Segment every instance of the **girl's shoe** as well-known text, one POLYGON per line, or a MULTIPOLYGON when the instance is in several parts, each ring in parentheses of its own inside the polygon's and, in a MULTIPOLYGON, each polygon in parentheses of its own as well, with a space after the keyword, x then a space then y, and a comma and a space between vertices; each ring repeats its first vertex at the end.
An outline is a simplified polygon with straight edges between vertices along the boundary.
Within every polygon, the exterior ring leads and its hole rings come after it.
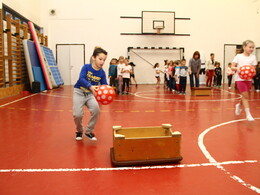
POLYGON ((236 115, 240 115, 240 114, 242 110, 240 107, 240 106, 239 102, 237 105, 236 103, 235 109, 235 113, 236 115))

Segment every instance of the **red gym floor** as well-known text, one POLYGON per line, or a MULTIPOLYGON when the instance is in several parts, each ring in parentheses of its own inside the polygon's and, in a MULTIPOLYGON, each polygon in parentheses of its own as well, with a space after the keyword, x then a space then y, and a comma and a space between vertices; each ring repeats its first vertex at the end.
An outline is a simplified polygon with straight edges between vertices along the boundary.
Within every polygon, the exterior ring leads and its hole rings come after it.
MULTIPOLYGON (((73 87, 67 86, 40 94, 20 95, 0 100, 0 195, 38 194, 102 194, 175 194, 186 195, 194 194, 198 195, 231 194, 256 194, 260 192, 260 93, 251 92, 250 99, 251 113, 257 119, 253 122, 246 121, 244 112, 239 116, 235 116, 234 107, 240 98, 236 91, 223 89, 214 89, 211 96, 191 96, 189 89, 186 95, 176 95, 161 88, 157 89, 152 85, 139 85, 138 88, 132 86, 131 95, 117 96, 115 101, 111 105, 101 106, 101 114, 95 132, 98 141, 94 143, 85 138, 81 141, 75 141, 75 129, 72 114, 72 97, 73 87), (119 125, 126 127, 159 126, 166 123, 172 124, 174 130, 182 132, 182 146, 181 150, 183 159, 179 164, 118 168, 111 165, 109 150, 112 146, 112 126, 119 125)), ((86 123, 90 113, 86 112, 84 122, 86 123)))

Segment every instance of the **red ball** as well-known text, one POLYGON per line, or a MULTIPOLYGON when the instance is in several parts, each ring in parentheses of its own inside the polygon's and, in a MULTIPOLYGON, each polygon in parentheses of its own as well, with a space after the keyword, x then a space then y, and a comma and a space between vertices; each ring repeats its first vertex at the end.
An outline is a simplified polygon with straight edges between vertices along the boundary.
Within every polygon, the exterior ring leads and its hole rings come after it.
POLYGON ((101 85, 96 93, 96 100, 102 104, 105 105, 107 105, 114 101, 115 95, 115 91, 111 86, 107 85, 101 85))
POLYGON ((241 79, 250 80, 255 76, 256 72, 255 68, 253 66, 249 65, 244 65, 245 66, 241 66, 239 69, 238 74, 241 79))

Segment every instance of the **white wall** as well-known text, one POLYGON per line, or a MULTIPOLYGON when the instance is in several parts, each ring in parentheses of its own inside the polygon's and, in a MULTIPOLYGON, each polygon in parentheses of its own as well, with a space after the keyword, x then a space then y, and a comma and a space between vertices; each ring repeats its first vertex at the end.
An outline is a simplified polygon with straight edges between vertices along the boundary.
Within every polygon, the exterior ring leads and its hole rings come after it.
POLYGON ((104 68, 107 69, 110 59, 122 55, 127 56, 127 47, 131 46, 135 47, 139 46, 144 47, 158 46, 167 47, 185 47, 185 56, 188 60, 196 49, 203 52, 207 59, 211 52, 216 53, 216 59, 223 63, 224 44, 240 44, 247 39, 255 40, 256 46, 260 46, 260 27, 259 23, 260 19, 260 0, 230 0, 226 1, 222 0, 181 0, 159 0, 142 1, 138 0, 101 0, 97 1, 75 0, 3 0, 7 5, 15 9, 28 18, 33 18, 34 22, 38 23, 45 28, 45 32, 49 37, 49 45, 55 52, 55 45, 63 43, 81 43, 86 44, 86 60, 90 56, 95 46, 101 46, 109 52, 108 60, 104 68), (141 11, 145 10, 150 11, 176 11, 176 17, 190 17, 191 21, 176 21, 176 33, 188 33, 192 36, 134 36, 120 35, 121 32, 130 31, 136 32, 138 27, 133 19, 120 19, 120 16, 141 16, 141 11), (56 15, 52 17, 49 13, 51 9, 56 9, 56 15))

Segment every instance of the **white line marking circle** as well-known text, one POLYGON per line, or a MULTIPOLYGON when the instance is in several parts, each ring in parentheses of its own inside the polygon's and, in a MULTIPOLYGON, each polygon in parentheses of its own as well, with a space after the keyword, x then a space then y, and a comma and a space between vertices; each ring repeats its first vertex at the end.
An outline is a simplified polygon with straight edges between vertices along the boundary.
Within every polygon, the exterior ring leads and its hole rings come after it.
MULTIPOLYGON (((188 100, 172 99, 166 99, 160 98, 148 97, 141 94, 143 93, 150 92, 154 92, 154 90, 144 91, 142 91, 134 93, 135 96, 138 97, 146 99, 161 101, 167 102, 171 101, 178 102, 202 102, 200 101, 207 102, 225 101, 234 100, 240 100, 242 96, 242 95, 227 91, 228 90, 221 90, 223 89, 219 90, 233 95, 239 96, 238 97, 226 99, 220 99, 222 98, 209 100, 202 99, 198 100, 194 100, 186 99, 188 100)), ((172 95, 174 95, 173 93, 172 95)))
MULTIPOLYGON (((211 127, 205 130, 199 135, 198 140, 198 144, 202 152, 209 161, 211 163, 215 163, 217 162, 211 155, 207 150, 204 144, 204 137, 207 133, 216 128, 222 126, 233 123, 241 121, 246 121, 246 119, 241 119, 237 120, 234 120, 222 123, 211 127)), ((235 175, 231 175, 231 173, 226 170, 221 164, 219 164, 215 166, 227 174, 231 176, 229 177, 238 182, 244 186, 258 193, 260 193, 260 188, 259 188, 247 183, 243 180, 237 176, 235 175)), ((256 119, 260 119, 260 118, 254 118, 256 119)))

